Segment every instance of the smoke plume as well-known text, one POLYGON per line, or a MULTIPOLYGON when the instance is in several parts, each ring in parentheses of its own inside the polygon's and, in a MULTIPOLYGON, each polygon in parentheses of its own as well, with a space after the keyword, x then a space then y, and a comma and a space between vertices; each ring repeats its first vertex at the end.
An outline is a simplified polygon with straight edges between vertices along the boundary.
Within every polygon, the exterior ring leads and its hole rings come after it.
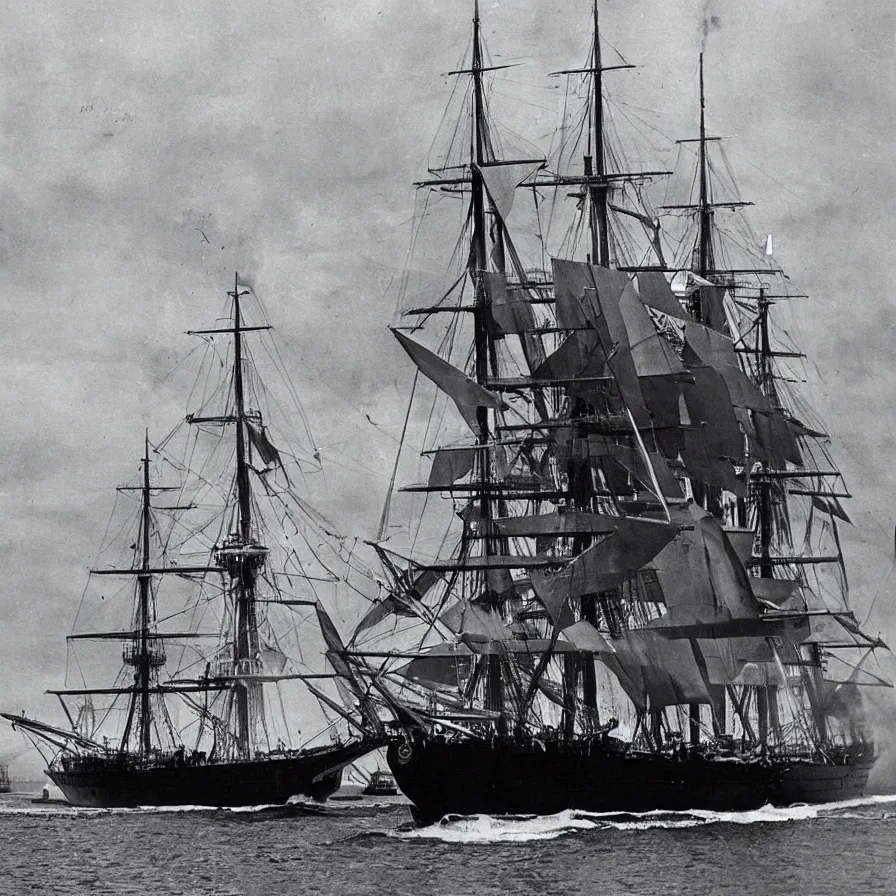
POLYGON ((710 33, 721 30, 721 21, 720 17, 712 12, 712 0, 703 0, 701 15, 701 53, 705 51, 708 37, 710 33))

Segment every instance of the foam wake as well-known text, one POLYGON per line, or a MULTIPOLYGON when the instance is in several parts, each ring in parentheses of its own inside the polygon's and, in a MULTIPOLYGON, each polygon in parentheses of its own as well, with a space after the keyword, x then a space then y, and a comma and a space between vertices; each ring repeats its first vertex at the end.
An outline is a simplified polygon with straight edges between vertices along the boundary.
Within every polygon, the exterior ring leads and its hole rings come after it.
POLYGON ((85 817, 93 817, 98 815, 171 814, 216 814, 235 816, 272 816, 313 815, 350 816, 361 812, 368 813, 405 808, 408 804, 406 800, 367 798, 362 800, 347 802, 333 801, 319 802, 294 798, 285 804, 265 804, 241 807, 221 807, 197 805, 157 806, 144 806, 129 808, 99 808, 77 807, 58 803, 44 804, 40 802, 0 800, 0 815, 52 816, 59 815, 85 817))
POLYGON ((640 831, 655 829, 683 829, 718 824, 792 823, 824 817, 896 820, 896 795, 879 795, 832 803, 783 807, 766 806, 755 810, 739 812, 721 812, 702 810, 678 812, 657 810, 643 813, 621 812, 596 813, 574 810, 567 810, 551 816, 446 816, 439 823, 418 829, 394 831, 391 835, 403 839, 429 839, 452 843, 507 843, 549 840, 576 833, 601 830, 640 831))
POLYGON ((279 812, 285 813, 312 807, 323 808, 322 804, 301 803, 271 804, 243 807, 222 807, 195 805, 161 806, 144 806, 129 808, 101 808, 79 807, 59 804, 43 805, 39 802, 26 805, 18 804, 0 804, 0 815, 32 815, 36 816, 57 815, 88 817, 103 815, 177 814, 216 813, 235 815, 252 815, 279 812))

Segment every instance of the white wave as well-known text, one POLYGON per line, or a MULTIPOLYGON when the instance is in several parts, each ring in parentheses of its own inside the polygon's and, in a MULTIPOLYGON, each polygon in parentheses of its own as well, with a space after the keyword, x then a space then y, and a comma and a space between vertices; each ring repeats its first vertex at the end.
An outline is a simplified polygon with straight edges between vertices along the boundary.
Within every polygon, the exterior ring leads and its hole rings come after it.
POLYGON ((724 823, 743 824, 798 821, 815 819, 821 817, 867 817, 845 814, 841 814, 841 810, 848 810, 863 806, 896 802, 896 795, 873 795, 843 801, 819 804, 797 804, 786 807, 775 807, 768 805, 756 810, 737 812, 703 812, 695 811, 690 814, 705 816, 710 823, 724 823))
POLYGON ((0 805, 0 814, 53 816, 54 815, 93 817, 99 815, 164 814, 202 813, 214 812, 255 813, 282 806, 269 804, 247 807, 223 807, 196 805, 123 807, 107 808, 100 808, 59 805, 42 806, 37 803, 26 806, 0 805))
POLYGON ((437 824, 422 828, 396 833, 402 839, 435 839, 447 842, 466 843, 523 842, 554 839, 574 830, 595 830, 599 824, 573 811, 568 810, 551 816, 498 816, 480 815, 447 817, 437 824))
MULTIPOLYGON (((408 831, 394 831, 389 835, 404 839, 430 839, 453 843, 508 843, 555 839, 575 832, 601 830, 640 831, 655 829, 682 829, 719 824, 788 823, 827 817, 838 819, 868 819, 869 815, 850 810, 896 802, 896 795, 875 795, 845 801, 811 805, 801 804, 788 807, 765 806, 759 809, 739 812, 728 812, 704 810, 675 811, 657 810, 639 813, 621 812, 595 813, 570 809, 551 816, 492 816, 488 815, 448 816, 436 824, 408 831)), ((896 818, 896 813, 883 811, 869 817, 884 820, 896 818)))

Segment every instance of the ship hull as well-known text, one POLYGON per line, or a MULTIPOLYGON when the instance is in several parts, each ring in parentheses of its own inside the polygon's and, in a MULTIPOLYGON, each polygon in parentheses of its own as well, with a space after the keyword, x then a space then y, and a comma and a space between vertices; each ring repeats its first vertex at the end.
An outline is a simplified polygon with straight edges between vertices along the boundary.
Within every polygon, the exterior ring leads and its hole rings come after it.
POLYGON ((141 806, 188 806, 233 807, 285 803, 290 797, 303 795, 322 801, 339 788, 343 768, 380 745, 372 742, 361 742, 347 745, 310 750, 294 756, 270 757, 244 762, 218 762, 201 765, 130 768, 121 762, 95 760, 88 768, 86 763, 69 763, 70 768, 52 767, 46 773, 74 806, 101 808, 131 808, 141 806))
POLYGON ((840 766, 811 762, 784 765, 760 760, 660 754, 581 747, 569 749, 557 744, 538 745, 490 744, 484 741, 427 741, 391 745, 386 756, 401 791, 412 801, 414 818, 421 824, 432 824, 446 815, 497 814, 547 815, 570 809, 594 812, 643 812, 655 810, 684 811, 694 809, 733 811, 754 809, 769 803, 784 805, 797 802, 828 802, 862 795, 873 759, 840 766))
POLYGON ((864 795, 869 775, 876 759, 873 748, 856 747, 842 752, 831 762, 794 760, 782 771, 768 800, 776 805, 790 805, 796 803, 827 803, 853 799, 864 795))

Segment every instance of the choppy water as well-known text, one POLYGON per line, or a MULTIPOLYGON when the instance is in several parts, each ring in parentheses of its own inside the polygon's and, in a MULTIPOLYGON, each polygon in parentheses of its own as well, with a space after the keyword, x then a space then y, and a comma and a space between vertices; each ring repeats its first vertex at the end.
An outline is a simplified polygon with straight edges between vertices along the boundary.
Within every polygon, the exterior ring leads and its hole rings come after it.
POLYGON ((329 803, 321 815, 283 818, 271 810, 146 809, 104 811, 33 805, 27 795, 0 795, 0 894, 132 894, 136 896, 277 896, 289 894, 338 894, 342 896, 455 896, 527 893, 602 896, 673 896, 677 894, 819 894, 896 894, 896 797, 876 797, 819 807, 769 808, 743 813, 698 812, 595 815, 576 811, 543 818, 458 817, 421 830, 411 826, 407 807, 399 800, 329 803))

